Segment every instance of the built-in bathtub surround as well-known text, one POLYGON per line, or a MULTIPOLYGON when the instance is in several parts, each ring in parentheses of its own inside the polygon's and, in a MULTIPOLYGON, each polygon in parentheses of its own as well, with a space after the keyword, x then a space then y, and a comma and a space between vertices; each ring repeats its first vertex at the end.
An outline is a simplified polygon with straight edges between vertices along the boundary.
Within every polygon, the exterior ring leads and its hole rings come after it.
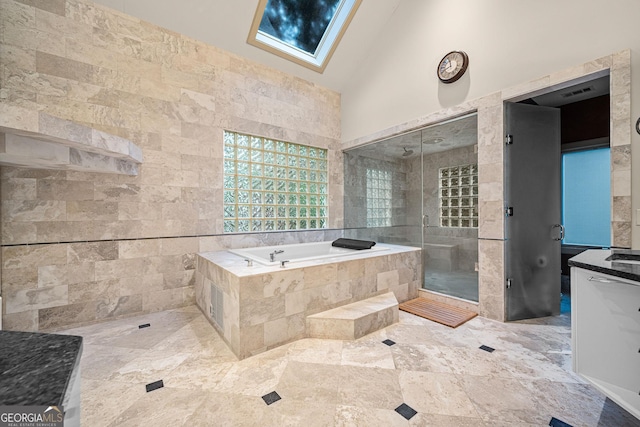
POLYGON ((0 74, 0 112, 5 127, 42 132, 40 118, 45 115, 130 141, 142 150, 143 160, 136 176, 2 167, 0 171, 3 257, 2 286, 5 328, 30 331, 74 325, 193 304, 193 273, 181 260, 198 252, 260 245, 336 239, 341 236, 342 218, 342 156, 340 142, 340 94, 89 1, 69 0, 31 2, 4 0, 0 4, 0 52, 3 70, 0 74), (223 134, 227 130, 328 149, 328 229, 323 231, 230 236, 223 236, 223 134))
POLYGON ((420 248, 379 244, 389 250, 377 252, 360 251, 352 257, 299 262, 283 268, 255 263, 249 267, 242 257, 226 251, 203 253, 198 254, 196 272, 196 301, 198 306, 239 358, 244 358, 307 336, 307 316, 383 294, 392 292, 399 303, 416 297, 421 280, 420 248), (222 297, 222 306, 212 307, 212 291, 216 293, 214 298, 218 303, 222 297), (222 308, 222 315, 216 314, 222 308))

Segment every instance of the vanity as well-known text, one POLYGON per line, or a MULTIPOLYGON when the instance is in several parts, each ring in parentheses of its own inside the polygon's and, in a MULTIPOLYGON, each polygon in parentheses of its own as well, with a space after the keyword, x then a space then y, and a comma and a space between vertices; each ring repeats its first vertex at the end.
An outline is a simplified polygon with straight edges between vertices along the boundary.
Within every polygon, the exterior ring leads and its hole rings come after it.
POLYGON ((571 297, 573 370, 612 400, 640 420, 640 251, 612 249, 614 250, 588 250, 570 259, 571 273, 571 297))
POLYGON ((4 406, 61 406, 64 410, 64 427, 80 426, 80 360, 82 352, 82 337, 67 335, 25 332, 0 331, 0 403, 4 406))

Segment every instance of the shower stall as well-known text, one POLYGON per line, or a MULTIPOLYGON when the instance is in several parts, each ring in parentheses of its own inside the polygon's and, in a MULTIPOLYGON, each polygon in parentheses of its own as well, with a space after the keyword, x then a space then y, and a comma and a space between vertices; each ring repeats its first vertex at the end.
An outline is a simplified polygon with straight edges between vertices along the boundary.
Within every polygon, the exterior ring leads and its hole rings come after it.
POLYGON ((344 165, 345 169, 345 236, 387 243, 421 247, 423 256, 423 289, 471 301, 478 302, 478 182, 477 149, 477 114, 473 114, 420 129, 345 151, 344 165))

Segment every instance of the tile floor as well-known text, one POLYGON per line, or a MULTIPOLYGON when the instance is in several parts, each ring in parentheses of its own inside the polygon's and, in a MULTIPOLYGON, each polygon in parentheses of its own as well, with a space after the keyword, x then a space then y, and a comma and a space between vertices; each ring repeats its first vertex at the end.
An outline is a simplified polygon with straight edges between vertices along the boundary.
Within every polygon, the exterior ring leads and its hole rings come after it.
POLYGON ((237 360, 196 307, 194 306, 63 331, 85 337, 82 361, 82 426, 114 426, 448 426, 548 426, 552 416, 573 426, 640 426, 640 422, 577 377, 571 370, 569 314, 537 321, 504 324, 477 317, 454 330, 403 312, 399 323, 355 341, 304 339, 241 361, 237 360), (404 403, 418 413, 408 421, 393 409, 404 403), (274 391, 282 398, 268 406, 261 397, 274 391), (164 387, 147 393, 145 385, 162 379, 164 387), (478 349, 482 344, 495 348, 491 353, 478 349), (390 347, 381 342, 387 339, 395 341, 390 347), (147 323, 151 326, 141 329, 137 326, 147 323))

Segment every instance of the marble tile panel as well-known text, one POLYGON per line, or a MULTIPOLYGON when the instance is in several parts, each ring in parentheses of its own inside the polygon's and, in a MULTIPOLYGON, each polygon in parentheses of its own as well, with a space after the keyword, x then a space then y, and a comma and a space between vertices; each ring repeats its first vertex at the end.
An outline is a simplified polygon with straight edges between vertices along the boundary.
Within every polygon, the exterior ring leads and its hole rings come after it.
POLYGON ((305 337, 306 333, 305 315, 302 312, 289 317, 285 317, 267 322, 264 325, 264 345, 268 348, 273 348, 292 341, 300 339, 305 337))
POLYGON ((612 129, 611 142, 611 147, 630 144, 630 139, 625 138, 627 135, 628 123, 630 119, 631 109, 630 96, 632 96, 628 93, 612 96, 610 101, 611 115, 614 125, 612 129), (627 129, 623 128, 625 120, 627 129))
POLYGON ((317 403, 323 403, 338 404, 338 387, 342 377, 341 373, 342 369, 339 365, 322 365, 302 362, 290 361, 284 371, 277 386, 278 393, 284 398, 317 403), (307 386, 313 382, 314 388, 312 389, 307 386))
MULTIPOLYGON (((442 373, 452 373, 450 366, 443 357, 439 348, 435 345, 423 344, 408 345, 395 345, 391 347, 391 351, 396 369, 411 371, 420 371, 442 373)), ((393 338, 388 338, 394 340, 393 338)))
POLYGON ((377 285, 377 290, 380 291, 385 290, 389 290, 395 287, 399 286, 399 277, 398 270, 391 270, 387 271, 378 273, 376 281, 377 285))
POLYGON ((38 319, 38 310, 35 309, 12 314, 4 312, 2 318, 2 324, 3 330, 14 331, 28 331, 35 332, 39 330, 38 319))
POLYGON ((38 267, 38 287, 41 288, 66 284, 72 284, 84 282, 89 282, 95 280, 95 264, 90 262, 89 263, 58 265, 44 266, 38 267))
POLYGON ((631 223, 626 221, 612 221, 612 244, 614 247, 625 248, 631 248, 631 223))
POLYGON ((86 201, 66 201, 66 221, 94 221, 98 220, 109 221, 114 221, 118 219, 118 204, 114 202, 86 201))
POLYGON ((195 296, 193 288, 176 288, 174 289, 169 289, 150 292, 143 294, 143 311, 148 312, 160 311, 168 309, 182 307, 193 304, 195 301, 195 296))
POLYGON ((164 352, 160 356, 152 351, 147 351, 137 357, 118 369, 114 370, 109 380, 133 384, 145 385, 167 375, 190 356, 186 353, 174 352, 169 354, 164 352))
POLYGON ((465 417, 479 417, 472 402, 465 392, 464 385, 458 376, 446 373, 421 372, 413 371, 402 371, 399 375, 400 386, 406 403, 419 412, 432 413, 443 415, 465 417))
POLYGON ((5 304, 6 312, 8 314, 31 310, 41 309, 53 307, 63 306, 68 303, 68 287, 65 283, 64 285, 46 287, 34 289, 28 289, 18 290, 13 293, 6 294, 5 297, 7 300, 5 304))
POLYGON ((285 297, 282 295, 272 297, 266 298, 256 301, 248 300, 243 302, 240 307, 240 312, 241 326, 247 326, 261 324, 273 320, 285 317, 285 297))
POLYGON ((36 71, 39 73, 48 74, 82 82, 91 82, 91 75, 93 71, 93 67, 88 64, 76 61, 39 51, 36 51, 36 71))
POLYGON ((96 305, 96 319, 101 320, 112 318, 116 318, 122 316, 131 315, 142 312, 143 299, 142 295, 132 295, 130 296, 122 296, 99 300, 96 305))
POLYGON ((152 256, 160 256, 161 241, 157 239, 151 239, 149 240, 143 240, 121 241, 118 242, 118 251, 119 259, 125 259, 140 258, 152 256))
POLYGON ((503 422, 515 424, 524 423, 539 425, 547 424, 549 420, 539 400, 533 397, 519 381, 513 379, 469 376, 461 379, 462 387, 473 404, 477 412, 485 422, 503 422))
POLYGON ((116 298, 121 294, 120 285, 120 281, 117 279, 110 279, 112 280, 93 281, 69 284, 69 304, 101 300, 112 298, 116 298))
POLYGON ((66 220, 66 202, 62 201, 42 200, 6 200, 2 202, 2 214, 3 220, 8 222, 19 221, 31 222, 38 221, 62 221, 66 220))
POLYGON ((338 397, 340 405, 351 405, 368 408, 386 409, 393 410, 404 401, 399 379, 399 372, 393 369, 375 368, 369 368, 358 366, 343 366, 343 376, 338 388, 338 397))
POLYGON ((48 308, 40 309, 38 315, 38 331, 53 331, 69 326, 84 324, 95 321, 96 315, 96 309, 95 302, 82 302, 84 303, 68 304, 48 308))
POLYGON ((126 202, 118 202, 118 220, 122 221, 125 220, 160 220, 162 215, 162 205, 159 203, 148 203, 126 202))
POLYGON ((124 383, 112 381, 95 380, 88 378, 82 378, 81 407, 81 425, 85 425, 89 424, 98 427, 107 427, 123 412, 146 394, 144 387, 129 387, 124 383), (105 399, 104 396, 111 396, 111 399, 105 399))
POLYGON ((105 280, 115 278, 123 278, 133 276, 141 276, 147 264, 147 259, 143 258, 133 258, 131 259, 122 259, 99 261, 95 261, 95 280, 105 280))
POLYGON ((343 342, 338 340, 326 340, 311 338, 307 338, 296 341, 292 343, 288 354, 289 360, 308 363, 340 365, 342 358, 342 352, 343 342))
POLYGON ((101 261, 114 260, 119 258, 118 246, 118 242, 112 241, 106 241, 104 242, 72 243, 72 244, 65 245, 67 250, 67 262, 72 263, 79 263, 95 261, 101 261))
POLYGON ((41 200, 47 200, 70 201, 93 200, 94 196, 94 186, 93 182, 57 180, 42 179, 37 181, 37 198, 41 200))
POLYGON ((629 196, 631 193, 631 170, 620 170, 614 169, 611 174, 612 184, 612 196, 629 196))
POLYGON ((30 178, 8 178, 2 179, 0 191, 2 192, 2 200, 35 200, 36 196, 37 180, 30 178))
POLYGON ((20 289, 34 289, 38 287, 38 267, 30 267, 7 269, 2 270, 2 290, 6 292, 19 290, 20 289))
POLYGON ((194 238, 185 238, 163 239, 161 241, 161 255, 180 255, 199 252, 198 238, 192 237, 194 238))
MULTIPOLYGON (((141 349, 125 348, 112 346, 94 345, 89 345, 85 343, 83 346, 83 353, 81 359, 82 380, 107 380, 112 372, 121 368, 136 358, 144 355, 145 350, 141 349)), ((86 393, 92 393, 88 389, 86 393)))
POLYGON ((394 359, 390 347, 378 341, 369 340, 365 337, 355 341, 346 341, 343 343, 342 356, 342 365, 347 366, 364 367, 386 369, 392 370, 395 369, 394 359))
POLYGON ((103 180, 99 180, 93 183, 95 190, 95 200, 100 200, 118 202, 122 203, 128 201, 135 202, 139 201, 139 195, 142 189, 140 185, 130 183, 126 184, 107 182, 103 180))
POLYGON ((612 202, 612 221, 617 222, 627 222, 631 223, 632 219, 632 204, 631 197, 621 196, 614 196, 612 202))
POLYGON ((341 286, 346 289, 350 289, 353 299, 357 301, 370 297, 379 292, 378 287, 375 279, 362 277, 361 278, 344 281, 339 282, 341 286))
POLYGON ((34 243, 38 242, 37 235, 37 226, 33 223, 4 223, 1 230, 2 236, 2 243, 7 244, 34 243))
MULTIPOLYGON (((356 406, 338 405, 335 416, 333 425, 337 427, 366 426, 371 426, 382 425, 390 427, 404 427, 410 424, 400 415, 393 409, 364 408, 356 406)), ((412 421, 416 418, 414 417, 412 421)))
POLYGON ((337 264, 326 264, 321 266, 308 267, 303 270, 303 285, 305 289, 324 286, 336 282, 337 278, 337 264))
POLYGON ((263 285, 262 286, 262 298, 267 298, 272 296, 276 296, 298 291, 304 287, 304 279, 305 269, 293 269, 285 272, 264 275, 262 278, 263 285))
POLYGON ((165 289, 185 287, 192 287, 195 282, 195 270, 187 270, 173 273, 163 273, 163 288, 165 289))

